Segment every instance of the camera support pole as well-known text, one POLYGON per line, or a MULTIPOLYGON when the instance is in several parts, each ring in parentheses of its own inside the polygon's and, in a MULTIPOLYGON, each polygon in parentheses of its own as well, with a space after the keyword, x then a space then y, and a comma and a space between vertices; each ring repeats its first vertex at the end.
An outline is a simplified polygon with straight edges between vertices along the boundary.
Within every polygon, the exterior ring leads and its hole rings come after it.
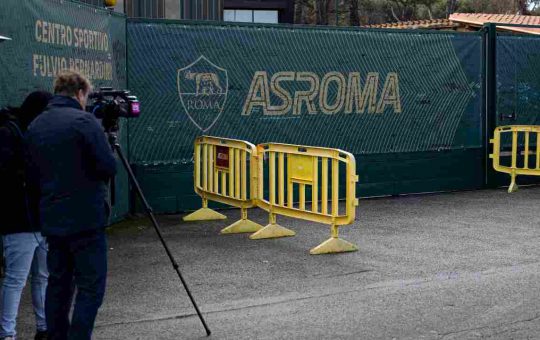
POLYGON ((143 204, 147 213, 162 244, 171 262, 173 267, 178 275, 203 325, 208 336, 210 336, 211 332, 206 323, 179 269, 179 266, 172 254, 166 242, 163 237, 157 221, 150 206, 147 201, 126 157, 124 155, 115 132, 108 132, 109 140, 110 143, 119 156, 124 167, 128 173, 129 178, 136 189, 137 193, 143 204))

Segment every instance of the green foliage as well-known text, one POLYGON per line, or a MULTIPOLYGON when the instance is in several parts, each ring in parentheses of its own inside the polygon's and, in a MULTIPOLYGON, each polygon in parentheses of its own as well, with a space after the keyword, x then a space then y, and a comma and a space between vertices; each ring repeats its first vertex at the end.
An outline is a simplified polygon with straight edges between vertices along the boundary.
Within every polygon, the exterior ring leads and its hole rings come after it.
POLYGON ((447 18, 450 13, 457 12, 472 13, 533 14, 540 14, 540 0, 418 0, 296 0, 295 22, 305 24, 336 25, 336 18, 338 25, 344 26, 351 25, 368 25, 403 21, 447 18), (352 14, 350 10, 357 11, 357 15, 352 14), (336 1, 338 10, 336 14, 336 1))

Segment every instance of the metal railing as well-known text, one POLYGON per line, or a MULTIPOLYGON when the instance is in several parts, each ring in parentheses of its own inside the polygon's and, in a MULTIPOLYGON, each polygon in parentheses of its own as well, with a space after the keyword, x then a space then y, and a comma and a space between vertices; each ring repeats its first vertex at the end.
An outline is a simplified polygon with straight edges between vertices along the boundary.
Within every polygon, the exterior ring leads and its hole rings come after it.
POLYGON ((258 190, 257 206, 269 212, 269 224, 264 228, 250 236, 250 239, 272 238, 286 236, 294 236, 294 232, 277 224, 276 215, 281 215, 331 225, 331 238, 311 250, 311 254, 351 251, 357 250, 356 246, 338 237, 338 227, 352 223, 355 219, 355 212, 358 202, 355 189, 357 180, 355 159, 352 154, 338 149, 271 143, 258 145, 258 190), (340 177, 340 163, 344 165, 345 208, 342 212, 339 205, 340 197, 339 183, 340 177), (268 180, 264 180, 264 168, 268 168, 268 180), (305 199, 308 188, 311 194, 311 198, 305 199), (306 204, 309 199, 311 204, 306 204))
POLYGON ((202 208, 184 217, 184 221, 194 221, 224 219, 227 217, 207 207, 209 200, 241 208, 241 219, 220 232, 231 233, 254 232, 249 239, 262 239, 294 236, 295 232, 277 224, 277 215, 286 216, 330 225, 332 237, 309 251, 313 254, 334 253, 358 250, 354 244, 339 238, 337 227, 350 224, 355 220, 355 213, 358 202, 356 195, 356 184, 358 180, 356 173, 356 162, 353 154, 337 149, 273 143, 254 145, 246 141, 204 136, 196 139, 194 147, 194 190, 202 199, 202 208), (269 223, 264 227, 247 219, 247 209, 256 205, 269 213, 269 223), (344 189, 344 197, 340 196, 340 178, 344 189), (344 201, 344 207, 340 208, 340 201, 344 201))
POLYGON ((209 200, 241 208, 241 219, 220 232, 225 233, 240 233, 257 231, 263 227, 247 218, 247 209, 256 206, 256 163, 257 150, 254 144, 239 140, 204 136, 196 139, 194 146, 194 190, 202 199, 202 208, 185 217, 184 221, 214 220, 225 219, 227 217, 207 207, 209 200))
POLYGON ((516 180, 516 176, 521 175, 540 176, 540 126, 530 125, 515 125, 513 126, 505 126, 497 127, 494 132, 494 137, 490 141, 493 145, 493 153, 489 155, 493 160, 493 166, 496 171, 510 174, 511 178, 511 182, 508 189, 509 193, 514 192, 519 189, 516 180), (509 152, 502 150, 503 142, 507 134, 511 134, 511 151, 509 152), (506 165, 502 164, 501 158, 510 156, 510 163, 506 165), (535 157, 533 165, 530 159, 530 155, 535 157), (532 142, 534 150, 530 147, 532 142), (522 143, 519 142, 522 138, 522 143))

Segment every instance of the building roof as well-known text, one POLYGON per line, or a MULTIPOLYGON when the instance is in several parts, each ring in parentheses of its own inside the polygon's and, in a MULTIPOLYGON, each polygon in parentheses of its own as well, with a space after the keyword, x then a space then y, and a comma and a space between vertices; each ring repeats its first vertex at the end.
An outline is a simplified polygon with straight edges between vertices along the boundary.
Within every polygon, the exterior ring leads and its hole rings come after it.
MULTIPOLYGON (((407 29, 451 29, 458 30, 464 27, 477 28, 482 26, 487 23, 513 24, 532 25, 540 25, 540 16, 520 15, 494 14, 478 13, 454 13, 447 19, 422 20, 401 22, 396 22, 363 26, 370 28, 384 28, 407 29)), ((531 34, 540 35, 540 28, 524 27, 497 26, 499 30, 531 34)))
MULTIPOLYGON (((481 26, 487 23, 518 24, 529 25, 540 25, 540 16, 520 15, 496 14, 474 13, 455 13, 450 15, 449 20, 456 23, 466 24, 474 26, 481 26)), ((501 26, 497 29, 508 31, 540 35, 540 28, 516 27, 501 26)))
POLYGON ((401 22, 394 22, 390 23, 367 25, 363 27, 376 28, 385 28, 408 29, 450 29, 459 26, 459 24, 456 24, 451 21, 447 19, 435 19, 431 20, 421 20, 401 22))

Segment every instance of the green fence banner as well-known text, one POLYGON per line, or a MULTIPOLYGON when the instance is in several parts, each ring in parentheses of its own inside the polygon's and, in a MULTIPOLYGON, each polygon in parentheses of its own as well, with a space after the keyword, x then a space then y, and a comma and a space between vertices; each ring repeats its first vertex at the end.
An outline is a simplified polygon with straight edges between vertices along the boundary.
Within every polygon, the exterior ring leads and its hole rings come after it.
MULTIPOLYGON (((106 86, 123 89, 127 86, 126 61, 126 17, 107 10, 69 1, 53 0, 2 0, 0 15, 0 34, 12 39, 0 43, 0 107, 8 105, 19 106, 27 95, 34 90, 52 90, 54 78, 59 71, 67 69, 77 71, 88 77, 95 87, 106 86)), ((115 183, 113 219, 117 220, 129 211, 128 181, 125 172, 120 171, 115 183)), ((122 144, 126 145, 127 132, 124 127, 119 133, 122 144)))
POLYGON ((300 28, 285 26, 263 26, 168 22, 149 22, 133 21, 128 23, 129 86, 141 99, 147 113, 130 127, 131 157, 136 164, 152 163, 183 162, 191 160, 193 139, 202 134, 244 139, 253 142, 268 141, 342 148, 356 154, 379 154, 458 149, 481 146, 481 36, 477 34, 460 34, 453 32, 406 32, 354 29, 300 28))
POLYGON ((80 72, 87 76, 96 87, 109 86, 122 88, 126 86, 126 45, 125 18, 110 11, 68 1, 52 0, 2 0, 2 9, 0 13, 0 35, 7 36, 13 40, 0 43, 0 105, 19 105, 28 93, 36 89, 51 89, 55 75, 61 70, 68 69, 80 72))
POLYGON ((518 35, 500 34, 497 38, 496 68, 497 86, 497 125, 540 125, 540 71, 537 67, 540 63, 540 37, 529 35, 518 35))

